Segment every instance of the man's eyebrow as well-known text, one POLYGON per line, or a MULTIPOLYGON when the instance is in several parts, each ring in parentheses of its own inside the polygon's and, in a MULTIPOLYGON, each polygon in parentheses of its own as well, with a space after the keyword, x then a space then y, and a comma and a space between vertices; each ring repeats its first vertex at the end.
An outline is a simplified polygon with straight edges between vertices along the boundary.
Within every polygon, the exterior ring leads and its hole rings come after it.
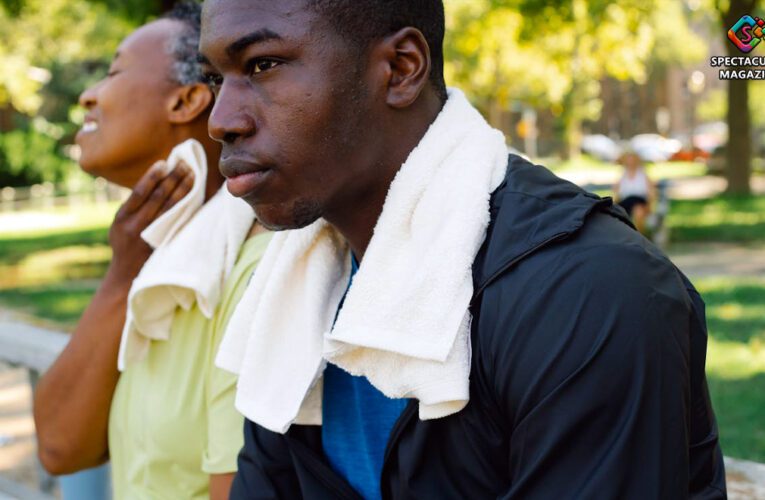
POLYGON ((263 28, 242 37, 231 44, 226 48, 226 52, 229 57, 233 58, 241 52, 251 45, 264 42, 270 40, 280 40, 283 38, 276 33, 266 28, 263 28))

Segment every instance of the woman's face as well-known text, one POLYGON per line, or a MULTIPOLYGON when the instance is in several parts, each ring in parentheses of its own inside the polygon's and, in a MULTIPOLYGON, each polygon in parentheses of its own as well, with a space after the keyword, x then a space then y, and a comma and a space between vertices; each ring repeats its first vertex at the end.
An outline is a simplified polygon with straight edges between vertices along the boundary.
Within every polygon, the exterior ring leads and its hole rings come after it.
POLYGON ((167 156, 173 146, 172 128, 167 116, 173 104, 173 91, 180 87, 171 80, 172 57, 168 54, 168 44, 183 26, 176 21, 161 20, 146 25, 135 31, 122 42, 105 78, 84 92, 80 97, 80 104, 88 110, 83 127, 76 136, 76 142, 81 148, 80 165, 85 171, 126 187, 132 187, 151 164, 167 156))
POLYGON ((627 170, 632 171, 636 170, 640 165, 640 157, 635 153, 628 153, 623 157, 622 161, 627 170))

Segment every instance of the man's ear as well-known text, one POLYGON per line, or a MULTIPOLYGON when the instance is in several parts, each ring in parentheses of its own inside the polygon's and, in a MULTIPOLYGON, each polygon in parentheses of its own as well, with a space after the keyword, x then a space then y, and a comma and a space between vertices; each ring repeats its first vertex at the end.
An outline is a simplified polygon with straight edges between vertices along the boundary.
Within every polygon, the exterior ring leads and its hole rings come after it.
POLYGON ((213 99, 213 95, 208 86, 201 83, 196 84, 181 86, 173 92, 168 102, 168 118, 171 123, 176 124, 186 124, 195 120, 208 109, 213 99))
POLYGON ((372 64, 381 70, 385 79, 386 89, 386 101, 389 106, 400 109, 408 107, 416 101, 423 89, 428 84, 431 68, 431 59, 429 46, 423 34, 414 27, 406 27, 378 42, 372 52, 372 64))

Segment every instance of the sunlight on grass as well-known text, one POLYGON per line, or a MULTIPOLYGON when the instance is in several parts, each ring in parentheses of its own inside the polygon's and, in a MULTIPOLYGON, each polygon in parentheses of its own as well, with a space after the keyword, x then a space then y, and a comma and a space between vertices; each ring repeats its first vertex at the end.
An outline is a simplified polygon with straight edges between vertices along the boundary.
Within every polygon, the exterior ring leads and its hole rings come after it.
POLYGON ((663 179, 674 179, 692 177, 699 177, 707 174, 707 168, 704 163, 692 162, 660 162, 646 166, 649 177, 656 181, 663 179))
POLYGON ((0 305, 13 309, 48 322, 53 326, 68 330, 74 326, 90 300, 111 259, 111 250, 108 245, 108 228, 119 204, 113 203, 90 203, 73 208, 63 207, 40 210, 0 214, 0 305))
POLYGON ((4 289, 55 283, 68 280, 100 278, 104 273, 112 254, 110 247, 103 245, 98 246, 69 246, 46 251, 36 252, 29 255, 15 265, 0 265, 0 290, 4 289))
POLYGON ((765 374, 765 278, 758 279, 726 278, 697 279, 696 286, 707 304, 706 313, 710 336, 708 349, 707 368, 709 374, 726 379, 735 379, 748 378, 758 374, 765 374))
MULTIPOLYGON (((624 168, 616 163, 604 162, 583 154, 578 158, 564 161, 557 159, 539 159, 537 163, 545 165, 558 175, 563 175, 573 173, 581 174, 585 172, 595 174, 609 173, 613 175, 616 180, 621 174, 624 168)), ((656 181, 663 179, 673 179, 703 176, 707 174, 706 164, 694 162, 656 162, 645 167, 650 178, 656 181)))
POLYGON ((728 380, 747 379, 759 374, 765 374, 765 346, 760 338, 755 338, 746 343, 727 341, 718 341, 714 337, 710 337, 708 345, 707 368, 708 376, 728 380))
POLYGON ((86 282, 78 282, 74 281, 46 287, 30 287, 0 291, 0 304, 44 320, 52 326, 68 331, 73 329, 82 313, 90 301, 98 285, 97 281, 91 280, 86 282))
POLYGON ((76 207, 54 207, 47 209, 33 210, 18 212, 0 213, 0 238, 15 237, 23 236, 28 237, 43 235, 54 232, 70 232, 109 226, 119 206, 117 202, 81 205, 76 207))
POLYGON ((674 242, 713 241, 744 242, 765 241, 765 197, 753 196, 719 196, 711 199, 695 200, 673 200, 667 222, 671 230, 671 237, 674 242))
POLYGON ((749 460, 765 461, 765 393, 765 278, 719 277, 695 280, 695 284, 705 300, 709 333, 706 368, 710 392, 718 420, 723 450, 726 455, 749 460))

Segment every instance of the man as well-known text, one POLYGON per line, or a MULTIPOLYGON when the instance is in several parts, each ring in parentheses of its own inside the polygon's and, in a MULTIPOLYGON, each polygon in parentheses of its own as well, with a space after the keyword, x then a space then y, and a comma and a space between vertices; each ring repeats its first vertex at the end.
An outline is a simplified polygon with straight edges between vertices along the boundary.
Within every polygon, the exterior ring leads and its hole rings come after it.
POLYGON ((207 0, 200 49, 207 78, 217 97, 209 122, 210 135, 223 144, 221 167, 232 193, 247 200, 265 226, 286 231, 276 235, 233 319, 218 357, 219 364, 240 373, 237 405, 249 419, 231 498, 724 498, 725 484, 722 457, 704 375, 706 339, 702 300, 681 273, 631 227, 622 211, 518 157, 503 158, 500 179, 489 151, 505 146, 456 91, 446 91, 442 74, 443 5, 440 0, 207 0), (462 303, 438 290, 462 290, 450 261, 460 264, 467 248, 469 292, 462 303), (422 327, 421 315, 453 326, 444 345, 439 330, 422 327), (450 245, 460 231, 466 232, 461 245, 450 245), (467 194, 477 178, 485 184, 467 194))

